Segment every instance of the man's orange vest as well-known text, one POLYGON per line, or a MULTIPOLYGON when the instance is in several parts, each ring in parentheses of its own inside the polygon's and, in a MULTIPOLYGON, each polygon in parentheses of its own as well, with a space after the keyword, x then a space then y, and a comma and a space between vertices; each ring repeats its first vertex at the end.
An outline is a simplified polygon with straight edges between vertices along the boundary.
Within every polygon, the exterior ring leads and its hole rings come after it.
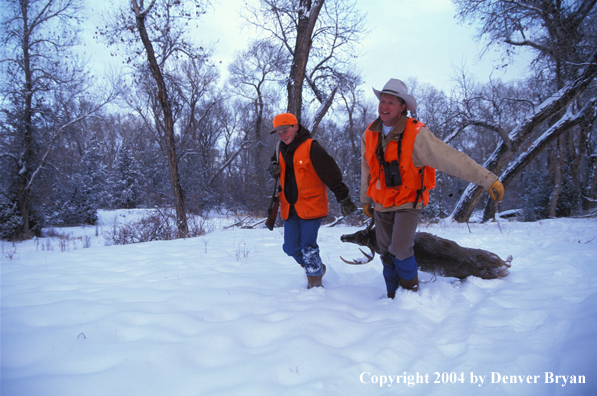
POLYGON ((424 124, 409 117, 402 138, 400 154, 399 153, 398 141, 393 140, 388 143, 384 155, 384 160, 388 162, 398 161, 402 185, 397 187, 387 187, 383 169, 376 154, 380 133, 373 132, 368 128, 365 135, 366 149, 366 160, 370 168, 370 180, 367 195, 372 198, 374 202, 385 207, 398 206, 410 202, 417 203, 421 201, 427 206, 429 199, 429 190, 435 188, 435 169, 428 166, 418 168, 414 166, 412 158, 414 144, 417 134, 424 124))
MULTIPOLYGON (((298 191, 298 198, 294 206, 298 216, 303 219, 314 219, 327 216, 329 211, 327 191, 327 187, 318 177, 311 161, 310 154, 311 145, 314 139, 308 139, 296 148, 293 160, 294 170, 298 191)), ((279 153, 279 163, 281 170, 280 179, 281 191, 279 195, 281 215, 284 220, 288 220, 289 214, 290 206, 284 194, 286 165, 281 153, 279 153)))

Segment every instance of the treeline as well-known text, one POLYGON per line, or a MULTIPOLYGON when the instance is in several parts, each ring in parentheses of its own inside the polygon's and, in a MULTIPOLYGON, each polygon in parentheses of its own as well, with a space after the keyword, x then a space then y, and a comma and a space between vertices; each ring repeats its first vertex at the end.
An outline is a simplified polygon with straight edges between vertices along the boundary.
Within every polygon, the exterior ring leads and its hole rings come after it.
MULTIPOLYGON (((262 30, 262 36, 228 65, 229 79, 223 82, 211 60, 209 51, 184 38, 188 22, 205 15, 203 1, 158 1, 144 9, 134 1, 111 14, 110 22, 98 30, 98 36, 130 60, 118 79, 95 80, 76 57, 82 4, 74 0, 2 1, 2 94, 0 128, 0 238, 9 239, 27 238, 39 233, 43 225, 93 224, 100 208, 176 207, 178 228, 183 236, 187 229, 185 213, 204 215, 212 211, 265 215, 274 184, 266 171, 278 137, 269 134, 274 114, 291 110, 338 162, 355 203, 360 193, 360 136, 377 115, 377 103, 364 101, 364 85, 350 60, 367 27, 352 2, 326 0, 259 0, 248 6, 244 18, 262 30)), ((597 73, 595 1, 578 1, 566 8, 553 1, 554 11, 532 14, 527 7, 493 10, 506 0, 483 5, 462 0, 455 3, 461 17, 487 20, 480 33, 507 46, 530 46, 537 54, 532 79, 510 83, 494 81, 479 84, 464 73, 449 93, 411 79, 406 82, 418 102, 416 116, 440 138, 499 175, 507 191, 498 209, 479 191, 461 180, 440 173, 425 214, 430 220, 452 216, 458 221, 468 221, 476 208, 484 221, 510 209, 522 220, 592 213, 596 197, 595 77, 597 73), (525 30, 541 23, 546 26, 535 29, 533 39, 522 42, 525 30), (526 18, 529 27, 514 24, 515 18, 526 18), (566 29, 551 29, 549 24, 566 25, 566 29)), ((340 214, 339 206, 331 201, 331 219, 340 214)))

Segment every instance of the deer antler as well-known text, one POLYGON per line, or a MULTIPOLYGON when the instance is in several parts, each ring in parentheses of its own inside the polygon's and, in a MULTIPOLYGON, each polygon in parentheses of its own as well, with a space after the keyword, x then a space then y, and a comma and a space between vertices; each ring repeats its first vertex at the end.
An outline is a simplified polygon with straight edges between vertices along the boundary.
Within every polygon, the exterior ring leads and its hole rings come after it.
POLYGON ((371 254, 372 255, 369 255, 359 248, 361 252, 366 257, 357 260, 357 259, 350 261, 349 261, 345 259, 340 256, 340 259, 344 262, 348 264, 354 265, 358 265, 365 264, 373 260, 375 256, 375 252, 371 249, 370 248, 371 254), (365 260, 367 261, 362 261, 365 260))
POLYGON ((372 218, 369 223, 365 229, 357 232, 353 234, 345 235, 341 235, 341 241, 346 242, 354 243, 358 245, 367 247, 371 251, 370 255, 366 253, 361 249, 359 249, 364 256, 364 258, 357 259, 350 261, 344 259, 340 257, 342 261, 348 264, 355 265, 359 265, 368 263, 374 259, 377 247, 377 243, 375 237, 375 230, 373 229, 374 223, 372 218))

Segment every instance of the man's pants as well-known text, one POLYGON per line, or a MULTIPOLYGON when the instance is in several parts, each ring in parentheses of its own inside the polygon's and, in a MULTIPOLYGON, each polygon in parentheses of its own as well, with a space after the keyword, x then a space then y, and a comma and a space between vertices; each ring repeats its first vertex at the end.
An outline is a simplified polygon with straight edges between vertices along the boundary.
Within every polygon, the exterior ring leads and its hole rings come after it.
POLYGON ((318 231, 321 225, 322 218, 308 220, 300 219, 292 207, 288 219, 284 221, 284 240, 283 249, 286 254, 294 258, 300 265, 304 267, 308 276, 318 276, 323 275, 323 267, 319 252, 319 248, 317 242, 318 231))
POLYGON ((384 266, 383 273, 388 292, 393 292, 397 289, 399 280, 401 278, 408 282, 417 276, 417 266, 414 254, 414 239, 421 212, 420 208, 403 210, 388 212, 374 212, 376 236, 384 266))

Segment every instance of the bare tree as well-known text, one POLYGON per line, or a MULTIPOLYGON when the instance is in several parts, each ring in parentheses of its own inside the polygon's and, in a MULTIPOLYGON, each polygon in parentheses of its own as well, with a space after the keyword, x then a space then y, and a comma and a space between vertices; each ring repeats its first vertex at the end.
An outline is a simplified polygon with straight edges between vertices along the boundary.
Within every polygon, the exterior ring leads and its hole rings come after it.
POLYGON ((348 133, 348 138, 350 145, 350 156, 356 158, 360 158, 360 136, 365 127, 362 122, 359 122, 359 114, 362 114, 367 105, 362 103, 363 91, 358 87, 363 84, 360 76, 348 76, 344 79, 344 83, 341 87, 339 94, 341 111, 346 115, 347 119, 346 130, 348 133))
POLYGON ((240 111, 244 112, 241 136, 238 137, 241 145, 246 145, 250 148, 243 159, 245 166, 245 182, 247 187, 249 210, 257 212, 265 208, 263 191, 271 189, 266 186, 271 179, 265 170, 269 162, 273 140, 270 136, 271 127, 270 116, 272 112, 272 106, 279 97, 278 88, 284 81, 284 74, 287 69, 288 61, 285 51, 279 44, 264 40, 257 40, 245 51, 237 53, 233 61, 228 68, 230 75, 228 85, 231 93, 237 96, 236 106, 244 107, 240 111))
POLYGON ((315 129, 331 105, 344 73, 350 69, 351 60, 356 56, 356 47, 361 35, 365 33, 364 16, 356 9, 354 1, 329 0, 261 0, 261 7, 249 9, 250 16, 246 18, 247 22, 256 26, 269 38, 278 42, 285 48, 291 61, 286 84, 288 98, 287 103, 287 111, 295 114, 300 122, 304 104, 304 83, 309 86, 312 96, 320 105, 314 116, 311 129, 315 129))
POLYGON ((581 0, 566 2, 559 0, 493 0, 485 1, 453 0, 457 8, 459 17, 463 20, 483 20, 477 35, 478 39, 485 38, 489 41, 488 48, 492 45, 501 45, 506 51, 506 57, 512 55, 516 48, 524 48, 534 52, 536 56, 534 62, 542 68, 547 67, 553 71, 557 89, 561 89, 581 64, 587 61, 594 50, 594 33, 591 25, 595 24, 595 8, 597 0, 581 0))
POLYGON ((179 232, 184 236, 188 230, 185 208, 184 195, 179 176, 175 124, 174 105, 172 101, 172 95, 169 91, 169 73, 173 67, 172 63, 185 59, 198 60, 205 56, 204 51, 188 39, 189 24, 203 14, 208 1, 198 0, 181 1, 177 0, 131 0, 128 8, 124 8, 112 17, 112 21, 99 31, 110 44, 120 43, 129 56, 129 60, 139 73, 151 75, 155 84, 156 100, 162 113, 154 120, 156 130, 161 132, 168 160, 168 165, 179 232))
MULTIPOLYGON (((514 153, 513 149, 518 149, 532 134, 539 127, 568 107, 580 93, 584 91, 597 75, 597 55, 594 55, 592 60, 585 69, 578 73, 574 79, 540 105, 534 114, 518 125, 509 135, 509 143, 503 141, 493 152, 484 165, 489 170, 496 173, 506 165, 514 153)), ((454 220, 461 222, 467 222, 482 194, 482 187, 470 185, 463 194, 453 213, 454 220)), ((521 171, 525 167, 517 167, 517 172, 521 171)), ((570 127, 576 124, 566 123, 570 127)))
POLYGON ((238 54, 229 66, 230 78, 228 82, 231 91, 249 103, 253 119, 249 122, 250 134, 246 138, 254 142, 253 164, 256 174, 263 172, 264 158, 265 137, 269 137, 270 123, 265 121, 267 106, 273 103, 275 96, 274 87, 283 81, 283 75, 288 63, 282 48, 267 41, 255 41, 248 50, 238 54))
POLYGON ((3 0, 0 7, 2 11, 1 39, 2 47, 2 78, 3 110, 7 122, 2 141, 2 156, 14 160, 13 174, 9 176, 13 181, 11 190, 14 194, 22 224, 19 238, 30 238, 34 229, 32 222, 32 200, 39 175, 45 170, 55 142, 68 127, 84 119, 98 110, 106 101, 91 107, 77 105, 81 98, 90 93, 91 86, 86 83, 84 69, 74 54, 73 47, 78 44, 78 25, 81 21, 81 3, 77 0, 3 0))
MULTIPOLYGON (((482 20, 478 38, 488 38, 489 45, 498 45, 505 49, 508 57, 515 48, 527 48, 535 53, 534 63, 539 76, 547 78, 546 85, 551 87, 553 96, 548 99, 525 121, 520 123, 507 137, 504 133, 505 129, 498 124, 479 125, 493 130, 502 136, 503 142, 486 162, 486 166, 495 173, 499 172, 516 151, 531 137, 533 132, 546 124, 546 128, 556 125, 565 113, 568 107, 591 83, 595 77, 595 31, 594 27, 597 22, 595 7, 597 0, 583 0, 571 2, 562 2, 558 0, 493 0, 480 2, 465 0, 454 0, 460 16, 463 20, 482 20)), ((554 187, 551 199, 551 208, 550 215, 555 215, 555 209, 561 188, 563 162, 572 163, 577 153, 571 145, 573 138, 566 138, 565 134, 575 130, 570 123, 565 123, 568 127, 556 135, 565 137, 561 142, 554 138, 557 145, 551 152, 550 166, 554 187), (560 157, 567 155, 565 161, 560 157)), ((458 221, 467 221, 481 195, 479 189, 469 186, 452 215, 458 221)), ((542 144, 535 146, 542 150, 548 146, 542 144)), ((492 210, 486 210, 486 215, 490 214, 492 210)), ((528 164, 525 160, 518 164, 528 164)), ((517 167, 519 173, 523 168, 517 167)))

